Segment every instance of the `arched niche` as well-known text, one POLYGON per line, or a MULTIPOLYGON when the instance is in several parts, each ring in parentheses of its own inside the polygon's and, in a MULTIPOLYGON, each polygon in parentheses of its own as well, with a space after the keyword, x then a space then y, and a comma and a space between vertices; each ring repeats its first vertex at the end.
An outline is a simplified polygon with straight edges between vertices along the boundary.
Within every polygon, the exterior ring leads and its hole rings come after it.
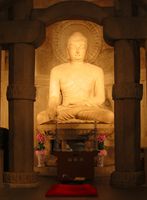
MULTIPOLYGON (((42 46, 36 51, 36 57, 38 57, 37 61, 37 65, 40 65, 39 69, 40 71, 38 75, 36 69, 36 74, 37 80, 36 78, 37 94, 37 100, 35 104, 35 117, 41 111, 47 107, 48 94, 49 84, 49 77, 50 69, 55 66, 62 63, 62 59, 55 58, 52 45, 57 38, 53 34, 58 34, 57 31, 62 31, 64 23, 75 23, 75 24, 79 22, 83 24, 83 25, 87 23, 91 24, 91 28, 97 29, 97 34, 100 34, 101 45, 100 50, 101 52, 93 62, 95 64, 103 68, 105 75, 105 82, 107 86, 106 93, 108 99, 107 103, 113 108, 112 93, 112 86, 114 78, 113 77, 113 71, 114 62, 113 64, 114 53, 113 48, 106 44, 103 38, 103 32, 102 23, 104 18, 113 15, 113 9, 109 7, 109 8, 105 7, 103 8, 96 5, 92 3, 80 1, 70 1, 58 3, 48 8, 42 9, 37 9, 32 12, 32 19, 36 19, 42 21, 46 26, 46 40, 42 46), (39 55, 43 57, 47 62, 40 61, 39 55), (54 37, 53 42, 50 37, 48 42, 48 36, 54 37), (70 10, 70 12, 65 12, 66 10, 70 10), (50 56, 47 59, 47 53, 50 56), (44 68, 45 62, 47 64, 44 68), (56 30, 52 33, 55 28, 56 30), (105 63, 103 66, 103 61, 105 63)), ((35 128, 36 126, 36 120, 35 122, 35 128)))

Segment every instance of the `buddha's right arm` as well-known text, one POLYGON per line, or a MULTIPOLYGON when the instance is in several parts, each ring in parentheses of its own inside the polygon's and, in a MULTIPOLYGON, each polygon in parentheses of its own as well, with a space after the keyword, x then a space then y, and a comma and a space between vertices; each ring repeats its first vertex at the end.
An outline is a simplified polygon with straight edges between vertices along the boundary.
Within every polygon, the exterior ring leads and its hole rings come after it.
POLYGON ((57 112, 57 106, 59 105, 58 100, 59 99, 55 97, 51 97, 49 100, 48 109, 47 108, 48 112, 48 115, 50 120, 52 120, 56 118, 57 112))
POLYGON ((53 68, 50 75, 50 79, 49 92, 49 97, 48 110, 48 114, 50 119, 54 119, 56 117, 57 113, 57 106, 59 105, 60 93, 60 87, 58 75, 58 71, 57 71, 53 68))

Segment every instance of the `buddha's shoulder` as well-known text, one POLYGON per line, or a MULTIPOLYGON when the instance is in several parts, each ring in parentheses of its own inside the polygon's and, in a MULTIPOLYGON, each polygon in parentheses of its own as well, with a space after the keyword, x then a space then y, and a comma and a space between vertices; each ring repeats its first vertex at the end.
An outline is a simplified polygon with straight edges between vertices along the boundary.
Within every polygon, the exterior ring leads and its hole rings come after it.
POLYGON ((54 67, 53 67, 51 71, 54 72, 61 72, 66 69, 69 65, 69 63, 66 63, 58 65, 54 67))
POLYGON ((97 72, 102 73, 103 71, 104 70, 100 67, 96 65, 90 63, 86 63, 88 69, 92 71, 93 72, 97 72))

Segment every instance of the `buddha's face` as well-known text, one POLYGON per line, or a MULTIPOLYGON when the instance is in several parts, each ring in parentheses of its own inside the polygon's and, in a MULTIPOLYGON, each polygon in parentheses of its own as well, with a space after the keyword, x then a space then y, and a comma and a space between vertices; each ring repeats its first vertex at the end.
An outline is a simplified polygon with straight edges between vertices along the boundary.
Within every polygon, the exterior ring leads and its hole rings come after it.
POLYGON ((68 48, 67 46, 68 53, 70 57, 71 61, 83 61, 85 57, 87 49, 87 41, 85 37, 80 33, 74 33, 71 37, 68 42, 68 48))

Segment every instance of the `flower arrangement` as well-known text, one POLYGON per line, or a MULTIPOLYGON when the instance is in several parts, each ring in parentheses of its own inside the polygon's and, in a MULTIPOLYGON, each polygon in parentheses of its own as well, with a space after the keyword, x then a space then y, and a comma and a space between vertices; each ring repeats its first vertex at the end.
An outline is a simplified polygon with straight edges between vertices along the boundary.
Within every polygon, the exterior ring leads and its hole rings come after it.
POLYGON ((103 150, 99 150, 98 155, 99 156, 106 156, 107 154, 107 153, 106 149, 101 149, 103 150))
POLYGON ((44 167, 45 165, 46 154, 45 145, 45 135, 39 132, 36 134, 37 145, 35 149, 35 153, 37 157, 38 163, 38 165, 36 166, 40 167, 44 167))
POLYGON ((36 136, 37 144, 36 149, 35 147, 36 153, 39 151, 41 151, 43 153, 45 149, 45 135, 39 132, 38 132, 36 136))
POLYGON ((106 135, 104 134, 99 134, 97 138, 98 142, 104 142, 106 139, 106 135))
POLYGON ((97 145, 98 149, 98 161, 97 159, 98 165, 99 167, 103 167, 104 163, 104 156, 108 155, 107 154, 107 150, 105 149, 105 145, 106 135, 104 134, 99 134, 97 138, 97 142, 98 146, 97 145))
POLYGON ((106 156, 107 154, 107 150, 106 152, 105 145, 106 135, 104 134, 99 134, 97 138, 98 146, 98 155, 101 156, 106 156))

